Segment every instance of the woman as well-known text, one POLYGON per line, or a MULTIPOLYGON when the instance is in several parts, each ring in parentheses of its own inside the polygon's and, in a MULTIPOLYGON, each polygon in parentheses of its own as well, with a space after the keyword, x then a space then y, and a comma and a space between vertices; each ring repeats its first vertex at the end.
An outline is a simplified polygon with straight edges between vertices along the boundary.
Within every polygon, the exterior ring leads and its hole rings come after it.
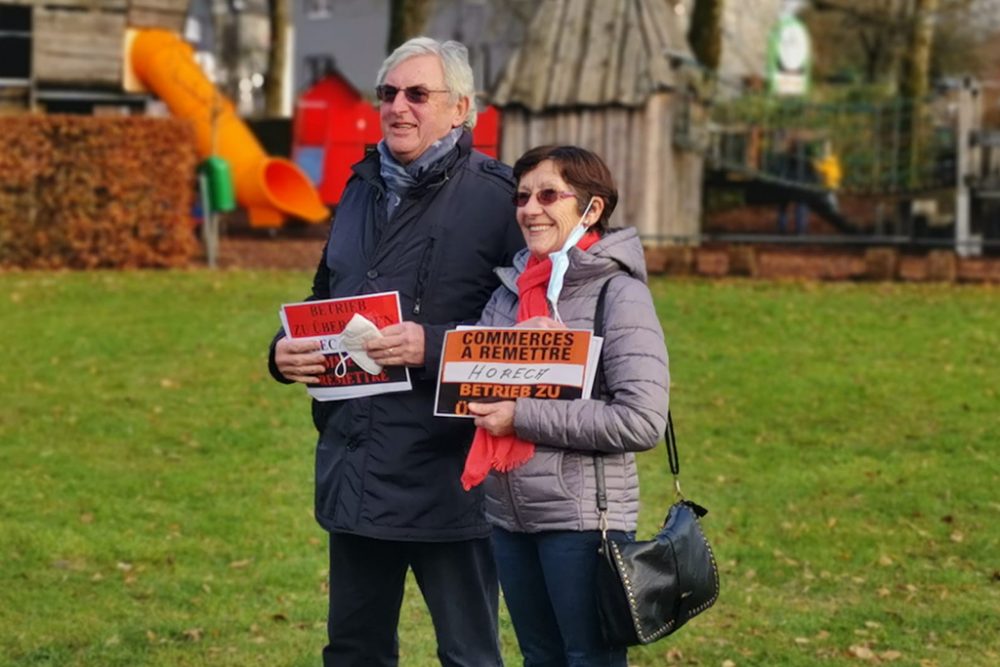
POLYGON ((515 256, 513 267, 497 270, 502 282, 483 312, 480 325, 593 328, 598 296, 604 283, 610 280, 604 306, 603 380, 597 390, 601 399, 555 400, 528 399, 468 405, 478 428, 462 481, 469 487, 485 479, 487 518, 494 527, 493 540, 499 576, 526 666, 627 666, 626 651, 603 643, 593 594, 600 535, 595 489, 594 454, 604 454, 608 496, 608 533, 619 539, 634 539, 638 510, 638 480, 633 453, 654 447, 664 430, 668 405, 668 365, 662 332, 647 285, 643 251, 635 229, 609 229, 608 220, 617 202, 617 191, 605 163, 593 153, 574 146, 545 146, 530 150, 514 165, 516 217, 528 247, 515 256))

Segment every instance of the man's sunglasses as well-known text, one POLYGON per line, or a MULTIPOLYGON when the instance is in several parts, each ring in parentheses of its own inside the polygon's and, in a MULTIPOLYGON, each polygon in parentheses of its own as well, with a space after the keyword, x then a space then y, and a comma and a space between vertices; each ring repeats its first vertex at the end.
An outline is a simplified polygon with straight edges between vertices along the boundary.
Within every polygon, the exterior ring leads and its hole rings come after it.
POLYGON ((423 104, 427 102, 431 93, 438 93, 451 92, 447 90, 432 90, 422 86, 411 86, 403 88, 399 88, 391 85, 378 85, 375 90, 377 99, 383 103, 392 103, 396 98, 398 93, 402 90, 407 101, 414 104, 423 104))
POLYGON ((533 193, 540 205, 545 206, 549 206, 562 199, 578 196, 571 192, 561 192, 551 188, 545 188, 534 193, 523 191, 519 191, 514 194, 513 201, 515 206, 519 208, 527 205, 531 198, 533 193))

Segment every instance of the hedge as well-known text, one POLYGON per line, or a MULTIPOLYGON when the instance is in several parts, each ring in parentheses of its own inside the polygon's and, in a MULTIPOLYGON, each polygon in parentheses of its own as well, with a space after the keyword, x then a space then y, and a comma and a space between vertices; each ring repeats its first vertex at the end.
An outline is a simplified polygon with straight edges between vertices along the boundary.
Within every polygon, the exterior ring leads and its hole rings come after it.
POLYGON ((39 116, 0 116, 0 268, 120 268, 181 266, 188 262, 197 246, 190 221, 195 187, 196 158, 193 133, 187 122, 175 119, 132 117, 39 116))

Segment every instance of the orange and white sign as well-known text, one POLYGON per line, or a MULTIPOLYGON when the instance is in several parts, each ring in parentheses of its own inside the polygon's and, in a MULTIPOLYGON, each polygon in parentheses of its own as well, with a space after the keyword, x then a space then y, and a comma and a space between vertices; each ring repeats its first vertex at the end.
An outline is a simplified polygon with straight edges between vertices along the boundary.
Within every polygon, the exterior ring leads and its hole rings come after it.
POLYGON ((435 416, 469 416, 467 406, 470 401, 486 402, 522 398, 557 399, 582 398, 591 381, 588 371, 594 364, 593 333, 588 330, 503 328, 469 328, 445 332, 435 407, 435 416))

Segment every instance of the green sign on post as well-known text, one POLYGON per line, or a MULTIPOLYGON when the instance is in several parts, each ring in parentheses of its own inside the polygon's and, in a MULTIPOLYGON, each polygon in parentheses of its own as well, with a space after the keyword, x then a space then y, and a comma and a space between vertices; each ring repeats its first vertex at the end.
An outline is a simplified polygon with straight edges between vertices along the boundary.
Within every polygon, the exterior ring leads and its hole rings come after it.
POLYGON ((208 189, 208 202, 213 212, 228 212, 234 210, 236 206, 234 187, 232 176, 228 163, 222 158, 217 156, 208 157, 201 165, 200 169, 207 179, 208 189))

